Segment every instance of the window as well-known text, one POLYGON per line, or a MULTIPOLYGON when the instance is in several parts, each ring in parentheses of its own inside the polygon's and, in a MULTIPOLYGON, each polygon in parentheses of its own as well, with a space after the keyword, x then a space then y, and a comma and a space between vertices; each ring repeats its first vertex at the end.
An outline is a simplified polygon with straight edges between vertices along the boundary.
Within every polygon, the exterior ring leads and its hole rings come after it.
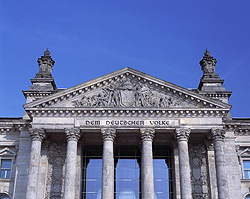
POLYGON ((1 159, 1 165, 0 178, 4 179, 8 179, 10 178, 11 170, 12 160, 10 159, 1 159))
POLYGON ((102 171, 102 147, 96 146, 87 146, 89 147, 85 147, 83 154, 83 163, 82 190, 82 199, 101 199, 101 195, 102 171))
POLYGON ((4 194, 0 194, 0 199, 10 199, 10 197, 8 195, 4 194))
POLYGON ((244 179, 250 179, 250 160, 243 160, 243 167, 244 179))
MULTIPOLYGON (((115 172, 114 170, 115 199, 141 199, 141 152, 138 146, 126 146, 118 145, 115 149, 114 154, 115 172)), ((101 199, 102 179, 102 146, 86 146, 83 152, 82 192, 81 199, 101 199)), ((171 150, 169 146, 153 146, 153 167, 154 177, 155 199, 174 199, 172 168, 173 170, 172 157, 171 150)))
POLYGON ((250 194, 248 195, 247 195, 245 199, 250 199, 250 194))
POLYGON ((115 171, 115 198, 118 199, 139 199, 140 197, 140 152, 138 147, 136 146, 118 146, 115 152, 115 166, 116 164, 115 171))
POLYGON ((171 150, 169 146, 159 146, 155 145, 153 148, 153 152, 154 156, 153 155, 154 179, 155 199, 172 199, 174 198, 173 194, 173 190, 172 169, 172 161, 171 150))

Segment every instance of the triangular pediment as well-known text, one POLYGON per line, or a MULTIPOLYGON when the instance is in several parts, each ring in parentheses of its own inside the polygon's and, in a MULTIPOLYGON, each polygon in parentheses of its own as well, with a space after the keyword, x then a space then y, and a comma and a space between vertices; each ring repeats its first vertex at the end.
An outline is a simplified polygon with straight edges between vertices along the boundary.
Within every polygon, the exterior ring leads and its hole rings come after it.
POLYGON ((97 108, 108 109, 151 109, 191 109, 189 110, 198 109, 202 109, 215 110, 222 109, 229 112, 231 106, 227 104, 200 95, 194 91, 189 90, 163 80, 154 77, 130 68, 125 68, 109 74, 64 90, 46 97, 24 105, 25 110, 34 110, 66 108, 79 109, 93 109, 97 108))
POLYGON ((250 149, 248 148, 245 149, 245 150, 239 153, 239 156, 242 157, 249 157, 250 155, 250 149))
POLYGON ((16 153, 12 150, 7 147, 3 148, 5 149, 0 150, 0 155, 2 156, 6 156, 4 157, 8 156, 11 157, 16 155, 16 153))

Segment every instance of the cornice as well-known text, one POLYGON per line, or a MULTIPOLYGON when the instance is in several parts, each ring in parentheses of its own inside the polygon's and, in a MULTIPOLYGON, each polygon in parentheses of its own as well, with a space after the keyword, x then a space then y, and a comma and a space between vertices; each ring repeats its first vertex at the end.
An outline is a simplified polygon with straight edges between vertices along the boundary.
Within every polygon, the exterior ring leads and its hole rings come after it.
POLYGON ((224 123, 226 129, 229 130, 233 130, 235 134, 235 135, 240 136, 249 136, 250 134, 250 118, 246 119, 242 119, 238 118, 240 119, 234 119, 225 121, 225 125, 224 123))
POLYGON ((175 117, 219 117, 217 118, 225 117, 228 113, 228 109, 218 109, 220 110, 212 109, 194 109, 186 108, 174 109, 164 108, 166 109, 160 108, 153 109, 151 108, 142 108, 144 109, 136 108, 104 108, 62 108, 27 108, 26 111, 31 118, 36 117, 88 117, 93 116, 97 117, 110 116, 119 116, 126 117, 124 116, 133 117, 147 117, 151 116, 156 117, 170 117, 168 118, 175 117))
POLYGON ((26 99, 28 98, 26 97, 34 97, 40 99, 38 98, 43 98, 51 95, 55 93, 56 92, 58 91, 36 91, 28 90, 24 90, 22 91, 26 99))
POLYGON ((6 120, 0 119, 0 133, 3 134, 7 133, 11 131, 20 131, 21 129, 30 125, 30 122, 25 120, 21 119, 17 121, 16 120, 4 119, 6 120))
POLYGON ((221 92, 217 92, 211 93, 200 93, 202 92, 198 93, 202 95, 216 100, 216 99, 225 98, 229 98, 231 96, 232 92, 228 91, 227 92, 225 91, 221 92))

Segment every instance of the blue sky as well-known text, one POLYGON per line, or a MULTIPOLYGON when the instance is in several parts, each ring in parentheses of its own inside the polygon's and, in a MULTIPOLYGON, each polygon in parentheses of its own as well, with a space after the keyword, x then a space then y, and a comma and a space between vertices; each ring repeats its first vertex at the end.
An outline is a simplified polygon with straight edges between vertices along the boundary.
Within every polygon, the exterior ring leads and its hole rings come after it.
POLYGON ((55 62, 53 73, 58 88, 67 88, 120 69, 128 66, 186 88, 197 88, 202 74, 199 63, 206 48, 210 50, 212 55, 218 60, 216 71, 225 82, 226 89, 233 92, 230 102, 233 106, 231 112, 234 117, 250 117, 250 107, 249 103, 250 95, 250 62, 250 0, 220 0, 212 1, 205 0, 175 1, 159 0, 155 1, 139 0, 99 0, 71 1, 59 0, 27 1, 12 1, 0 0, 0 117, 22 116, 25 99, 22 94, 21 90, 27 90, 31 84, 29 79, 33 78, 38 71, 37 60, 48 47, 55 62))

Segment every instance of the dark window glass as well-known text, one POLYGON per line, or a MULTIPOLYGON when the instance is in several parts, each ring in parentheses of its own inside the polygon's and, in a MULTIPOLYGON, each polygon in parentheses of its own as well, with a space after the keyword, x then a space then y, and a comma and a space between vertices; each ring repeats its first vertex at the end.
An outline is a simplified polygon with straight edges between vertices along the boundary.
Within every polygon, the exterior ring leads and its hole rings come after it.
POLYGON ((1 165, 0 178, 6 178, 4 179, 9 178, 10 178, 11 167, 12 161, 11 159, 2 159, 1 161, 1 165))
POLYGON ((243 163, 244 177, 244 179, 250 179, 250 160, 244 160, 243 163))
POLYGON ((82 198, 85 199, 101 199, 101 195, 102 167, 102 148, 97 146, 89 146, 84 149, 83 156, 83 164, 82 191, 82 198))
POLYGON ((10 197, 4 194, 5 195, 0 195, 0 199, 10 199, 10 197))
POLYGON ((172 160, 171 151, 170 147, 166 146, 154 146, 153 150, 154 157, 153 161, 154 173, 154 181, 155 195, 155 199, 172 199, 173 197, 173 192, 172 173, 172 160))
POLYGON ((245 199, 250 199, 250 195, 247 195, 245 199))
POLYGON ((115 193, 116 199, 140 199, 140 165, 139 167, 140 161, 139 151, 138 147, 134 146, 118 146, 115 155, 115 161, 116 165, 115 170, 115 193))

